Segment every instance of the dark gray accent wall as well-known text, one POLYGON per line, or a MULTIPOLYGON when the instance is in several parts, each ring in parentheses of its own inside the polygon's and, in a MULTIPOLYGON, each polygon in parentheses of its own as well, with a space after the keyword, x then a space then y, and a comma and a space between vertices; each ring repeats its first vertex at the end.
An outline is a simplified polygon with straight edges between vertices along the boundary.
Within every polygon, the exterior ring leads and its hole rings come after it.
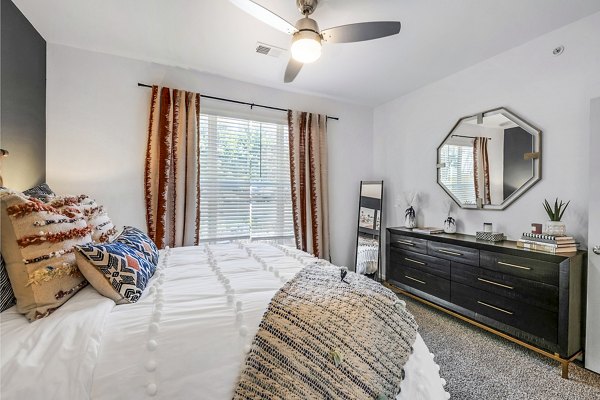
POLYGON ((526 182, 533 177, 533 160, 524 160, 524 153, 532 152, 533 146, 533 137, 527 132, 520 127, 516 127, 504 130, 504 171, 503 175, 504 181, 503 194, 505 199, 526 182))
POLYGON ((46 42, 14 4, 9 0, 1 0, 1 52, 0 137, 0 147, 9 151, 10 155, 1 159, 1 172, 5 186, 19 190, 23 190, 45 181, 46 129, 46 42))

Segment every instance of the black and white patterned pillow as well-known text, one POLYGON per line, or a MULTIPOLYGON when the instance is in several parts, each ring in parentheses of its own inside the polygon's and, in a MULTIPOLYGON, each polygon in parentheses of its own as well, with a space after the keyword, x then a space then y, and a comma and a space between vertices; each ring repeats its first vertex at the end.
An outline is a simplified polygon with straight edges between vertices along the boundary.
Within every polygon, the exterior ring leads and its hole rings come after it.
POLYGON ((26 190, 22 193, 28 196, 44 201, 46 201, 48 197, 52 197, 56 195, 45 182, 36 186, 26 190))
POLYGON ((5 266, 4 260, 0 254, 0 312, 1 312, 11 307, 15 304, 15 299, 14 295, 8 276, 5 266))

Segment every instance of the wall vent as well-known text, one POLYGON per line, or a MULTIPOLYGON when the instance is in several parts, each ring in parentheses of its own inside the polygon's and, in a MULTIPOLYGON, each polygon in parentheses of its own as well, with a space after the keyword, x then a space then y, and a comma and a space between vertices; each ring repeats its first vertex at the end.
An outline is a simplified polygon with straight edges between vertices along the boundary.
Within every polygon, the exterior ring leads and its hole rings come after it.
POLYGON ((256 53, 273 57, 278 58, 280 57, 287 52, 286 50, 278 47, 260 42, 256 42, 256 47, 255 49, 256 53))
POLYGON ((268 55, 271 49, 270 47, 264 46, 260 44, 256 47, 256 52, 261 54, 268 55))

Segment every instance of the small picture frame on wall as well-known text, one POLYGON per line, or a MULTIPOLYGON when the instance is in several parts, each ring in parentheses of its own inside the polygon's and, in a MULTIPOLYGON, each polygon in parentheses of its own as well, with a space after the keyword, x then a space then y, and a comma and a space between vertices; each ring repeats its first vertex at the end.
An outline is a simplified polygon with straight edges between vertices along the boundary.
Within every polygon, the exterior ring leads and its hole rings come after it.
POLYGON ((364 207, 360 207, 360 211, 359 226, 364 228, 373 229, 374 229, 375 223, 375 218, 376 210, 374 209, 364 207))

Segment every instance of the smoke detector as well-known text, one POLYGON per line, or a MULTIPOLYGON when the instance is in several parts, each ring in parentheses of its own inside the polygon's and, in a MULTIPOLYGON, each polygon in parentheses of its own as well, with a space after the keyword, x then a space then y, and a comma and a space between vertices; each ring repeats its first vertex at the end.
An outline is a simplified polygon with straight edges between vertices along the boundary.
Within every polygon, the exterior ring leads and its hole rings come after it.
POLYGON ((561 55, 564 51, 565 49, 563 45, 560 45, 553 49, 553 55, 556 56, 561 55))

